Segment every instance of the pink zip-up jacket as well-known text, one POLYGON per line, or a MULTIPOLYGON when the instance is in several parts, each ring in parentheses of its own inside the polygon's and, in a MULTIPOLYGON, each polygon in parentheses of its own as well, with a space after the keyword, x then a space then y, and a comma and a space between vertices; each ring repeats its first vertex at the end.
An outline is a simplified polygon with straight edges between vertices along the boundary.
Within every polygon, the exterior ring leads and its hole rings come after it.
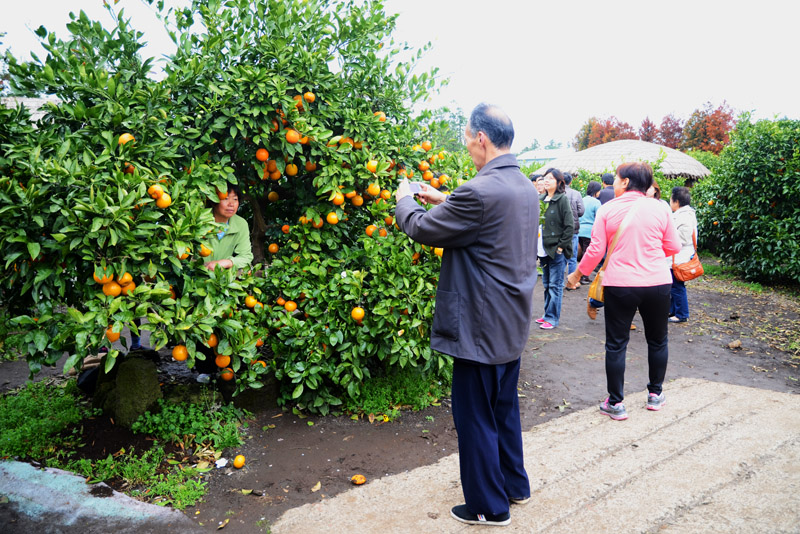
POLYGON ((578 267, 581 273, 588 276, 597 264, 601 261, 617 230, 633 204, 641 199, 642 204, 620 238, 611 256, 603 278, 603 286, 638 287, 647 287, 672 283, 672 278, 665 258, 677 253, 681 248, 681 242, 668 208, 658 200, 645 197, 641 192, 629 191, 601 206, 597 211, 595 223, 592 230, 591 242, 578 267))

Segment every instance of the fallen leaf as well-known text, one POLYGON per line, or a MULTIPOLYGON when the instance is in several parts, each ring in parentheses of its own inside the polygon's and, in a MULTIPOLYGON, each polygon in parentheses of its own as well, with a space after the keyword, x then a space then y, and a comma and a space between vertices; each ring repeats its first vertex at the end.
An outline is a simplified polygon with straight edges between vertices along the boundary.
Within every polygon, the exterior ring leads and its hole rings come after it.
POLYGON ((244 495, 248 495, 254 492, 253 491, 252 489, 242 489, 241 492, 244 495))
POLYGON ((728 344, 728 348, 733 349, 741 348, 742 347, 742 343, 740 339, 739 341, 738 339, 728 344))
POLYGON ((316 492, 320 490, 321 488, 321 481, 319 481, 311 488, 311 492, 316 492))
POLYGON ((205 461, 201 461, 197 463, 196 467, 199 469, 205 469, 209 467, 210 466, 209 462, 205 461))
POLYGON ((228 518, 221 522, 217 528, 217 530, 219 530, 225 527, 229 523, 230 519, 228 518))

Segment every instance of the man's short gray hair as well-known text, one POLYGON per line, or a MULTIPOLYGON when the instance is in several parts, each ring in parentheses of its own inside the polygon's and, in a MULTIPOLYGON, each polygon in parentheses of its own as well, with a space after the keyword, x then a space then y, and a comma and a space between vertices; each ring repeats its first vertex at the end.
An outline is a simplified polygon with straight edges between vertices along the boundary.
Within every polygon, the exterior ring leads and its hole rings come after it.
POLYGON ((495 106, 484 103, 480 103, 472 112, 468 124, 468 128, 473 136, 480 131, 484 132, 495 147, 499 149, 509 149, 514 139, 514 130, 512 122, 505 112, 495 106))

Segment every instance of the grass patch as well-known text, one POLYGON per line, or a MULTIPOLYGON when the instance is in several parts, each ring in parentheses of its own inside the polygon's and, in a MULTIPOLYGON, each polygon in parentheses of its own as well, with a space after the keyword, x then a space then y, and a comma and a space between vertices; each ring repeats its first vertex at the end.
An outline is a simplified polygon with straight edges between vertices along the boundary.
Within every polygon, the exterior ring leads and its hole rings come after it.
POLYGON ((384 420, 391 420, 399 416, 401 409, 410 409, 417 411, 432 405, 437 405, 440 398, 449 394, 450 386, 450 380, 443 380, 427 379, 421 371, 412 367, 407 367, 385 376, 372 378, 364 383, 360 396, 356 399, 349 399, 345 407, 346 411, 357 414, 380 414, 384 416, 384 420))

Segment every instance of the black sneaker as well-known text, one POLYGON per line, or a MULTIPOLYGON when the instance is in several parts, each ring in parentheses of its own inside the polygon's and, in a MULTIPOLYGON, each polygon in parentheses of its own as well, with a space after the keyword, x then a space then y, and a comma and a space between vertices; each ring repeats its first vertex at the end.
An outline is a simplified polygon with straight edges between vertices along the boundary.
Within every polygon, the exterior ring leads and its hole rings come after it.
POLYGON ((588 276, 583 275, 580 279, 580 284, 582 285, 586 285, 591 283, 591 281, 588 276))
POLYGON ((510 513, 506 512, 503 514, 494 515, 488 514, 474 514, 470 512, 466 504, 456 506, 451 509, 451 516, 455 519, 463 523, 475 525, 498 526, 505 526, 510 524, 510 513))

